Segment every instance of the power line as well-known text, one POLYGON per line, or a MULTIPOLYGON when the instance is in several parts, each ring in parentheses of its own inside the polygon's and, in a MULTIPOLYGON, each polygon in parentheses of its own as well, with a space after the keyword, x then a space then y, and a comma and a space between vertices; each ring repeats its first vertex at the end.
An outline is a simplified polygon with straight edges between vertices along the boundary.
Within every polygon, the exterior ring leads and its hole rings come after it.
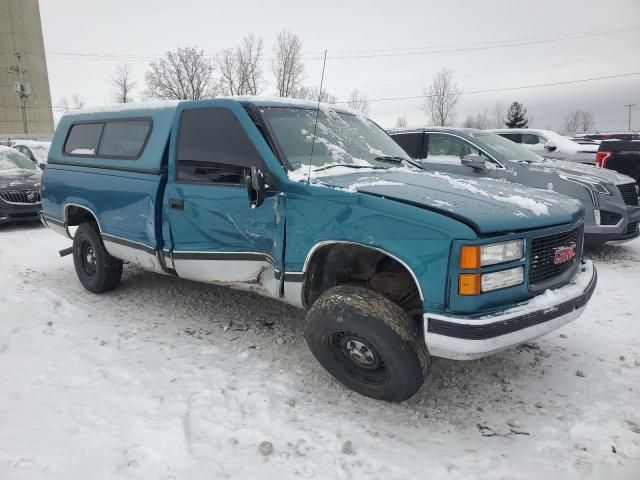
MULTIPOLYGON (((609 79, 627 77, 640 75, 640 72, 633 72, 629 73, 582 79, 540 84, 535 84, 522 86, 493 89, 469 91, 464 91, 459 94, 464 95, 487 93, 492 93, 506 91, 520 90, 534 88, 546 87, 580 83, 609 79)), ((419 95, 415 96, 393 97, 373 99, 369 99, 370 102, 393 101, 402 100, 417 99, 433 97, 433 95, 419 95)), ((347 101, 341 101, 336 104, 347 104, 347 101)))
MULTIPOLYGON (((640 72, 631 72, 627 73, 617 74, 612 75, 573 80, 529 85, 492 89, 468 91, 464 91, 459 94, 466 95, 488 93, 493 93, 507 91, 521 90, 535 88, 555 86, 582 83, 611 79, 628 77, 640 75, 640 72)), ((369 99, 369 102, 394 101, 428 98, 434 95, 416 95, 414 96, 392 97, 373 99, 369 99)), ((349 101, 340 101, 335 104, 347 104, 349 101)), ((29 108, 47 108, 49 107, 33 106, 29 108)), ((5 107, 9 107, 9 105, 0 105, 0 108, 5 107)), ((64 107, 51 107, 54 109, 61 109, 64 107)), ((69 110, 80 109, 79 108, 70 107, 69 110)), ((624 106, 629 108, 629 104, 624 106)))
MULTIPOLYGON (((588 37, 625 33, 638 30, 640 26, 631 26, 626 28, 573 33, 546 37, 537 37, 527 38, 510 41, 498 41, 461 44, 454 44, 426 47, 406 47, 394 49, 339 51, 326 58, 337 60, 366 58, 411 56, 474 51, 525 46, 577 39, 588 37)), ((145 62, 152 61, 164 58, 162 54, 126 54, 47 51, 46 56, 67 59, 78 58, 100 60, 115 60, 136 62, 140 61, 145 62)), ((306 52, 301 55, 306 60, 321 60, 324 58, 317 52, 306 52)), ((212 59, 217 56, 213 54, 206 54, 205 57, 212 59)), ((274 57, 263 57, 264 60, 270 60, 274 57)))
MULTIPOLYGON (((507 73, 519 73, 524 71, 559 68, 565 66, 573 65, 592 64, 596 63, 602 65, 602 59, 595 59, 591 58, 574 62, 565 62, 536 66, 508 69, 502 69, 496 72, 488 73, 465 75, 456 75, 456 79, 478 78, 496 76, 501 76, 507 73)), ((394 87, 404 85, 421 84, 423 85, 431 83, 432 79, 423 79, 417 80, 399 82, 370 84, 358 85, 357 88, 394 87)), ((330 87, 330 91, 352 90, 355 86, 341 87, 330 87)), ((623 55, 614 55, 607 58, 608 60, 619 57, 623 55)), ((626 51, 624 55, 629 55, 626 51)))

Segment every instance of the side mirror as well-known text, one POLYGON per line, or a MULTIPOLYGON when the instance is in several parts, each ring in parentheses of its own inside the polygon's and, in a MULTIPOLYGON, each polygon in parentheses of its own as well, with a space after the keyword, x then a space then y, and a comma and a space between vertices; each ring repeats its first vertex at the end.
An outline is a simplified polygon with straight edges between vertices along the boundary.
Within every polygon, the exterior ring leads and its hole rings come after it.
POLYGON ((551 141, 547 141, 544 145, 544 147, 547 151, 552 152, 556 150, 557 148, 557 146, 551 141))
POLYGON ((250 174, 245 177, 245 181, 249 199, 250 207, 253 209, 259 207, 264 202, 265 196, 265 185, 263 172, 253 165, 250 170, 250 174))
POLYGON ((465 156, 461 159, 461 164, 467 166, 479 172, 486 173, 488 170, 486 166, 486 159, 479 155, 473 154, 469 154, 465 156))

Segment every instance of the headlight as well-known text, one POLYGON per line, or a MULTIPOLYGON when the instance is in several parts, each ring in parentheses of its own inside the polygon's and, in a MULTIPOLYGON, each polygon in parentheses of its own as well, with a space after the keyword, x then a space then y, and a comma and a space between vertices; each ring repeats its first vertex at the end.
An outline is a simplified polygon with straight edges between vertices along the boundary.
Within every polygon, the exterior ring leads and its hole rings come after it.
POLYGON ((582 185, 589 189, 605 195, 611 195, 611 193, 604 184, 596 181, 591 181, 587 179, 581 177, 565 176, 561 176, 566 180, 582 185))
POLYGON ((515 268, 481 275, 481 291, 484 292, 505 288, 522 284, 524 279, 523 266, 515 268))
POLYGON ((524 243, 522 239, 483 245, 463 246, 460 253, 460 269, 477 269, 481 267, 519 260, 523 257, 524 249, 524 243))
POLYGON ((495 290, 516 286, 522 284, 524 280, 524 269, 522 266, 514 268, 501 271, 483 274, 476 273, 472 274, 459 274, 459 285, 458 290, 460 295, 477 295, 495 290))

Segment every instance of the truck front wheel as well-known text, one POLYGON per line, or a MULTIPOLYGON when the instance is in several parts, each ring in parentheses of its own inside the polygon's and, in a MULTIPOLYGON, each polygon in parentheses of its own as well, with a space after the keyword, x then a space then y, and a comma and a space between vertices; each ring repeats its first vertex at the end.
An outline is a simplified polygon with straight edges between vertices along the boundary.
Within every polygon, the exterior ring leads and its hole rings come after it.
POLYGON ((422 385, 429 369, 429 356, 419 328, 400 307, 382 295, 365 288, 345 285, 331 288, 321 295, 308 312, 305 330, 306 341, 314 356, 325 369, 348 388, 368 397, 391 401, 401 401, 410 398, 422 385))
POLYGON ((111 256, 106 250, 97 229, 90 223, 82 223, 74 234, 73 249, 73 256, 75 269, 78 277, 83 286, 92 293, 103 293, 114 289, 120 281, 123 268, 122 261, 111 256))

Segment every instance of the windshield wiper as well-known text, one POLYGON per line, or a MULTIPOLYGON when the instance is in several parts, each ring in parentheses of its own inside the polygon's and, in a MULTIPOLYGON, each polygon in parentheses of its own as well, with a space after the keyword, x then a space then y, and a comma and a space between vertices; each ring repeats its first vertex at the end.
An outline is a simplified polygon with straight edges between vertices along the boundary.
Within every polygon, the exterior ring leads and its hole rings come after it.
POLYGON ((406 160, 405 158, 397 156, 380 156, 373 159, 380 162, 383 162, 395 164, 399 164, 406 160))
POLYGON ((357 169, 386 169, 383 167, 369 166, 361 165, 357 165, 345 163, 341 163, 343 164, 334 164, 323 166, 312 171, 314 172, 321 171, 336 167, 347 167, 357 169))

